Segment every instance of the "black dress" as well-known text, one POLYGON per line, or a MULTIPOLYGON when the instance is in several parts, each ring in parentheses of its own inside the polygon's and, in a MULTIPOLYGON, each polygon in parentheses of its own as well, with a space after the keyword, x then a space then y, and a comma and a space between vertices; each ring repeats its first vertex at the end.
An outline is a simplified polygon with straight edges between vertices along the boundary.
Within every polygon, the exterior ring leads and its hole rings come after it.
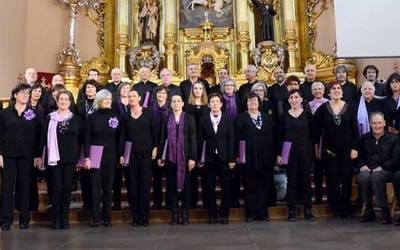
POLYGON ((124 156, 124 146, 125 142, 132 142, 132 150, 130 156, 128 168, 128 193, 132 216, 134 224, 149 224, 149 210, 151 183, 151 166, 152 162, 151 157, 153 148, 157 147, 158 130, 155 121, 153 113, 149 109, 143 108, 142 113, 138 118, 133 118, 130 114, 126 114, 121 121, 121 132, 119 142, 120 156, 124 156))
MULTIPOLYGON (((287 198, 289 209, 295 209, 298 199, 300 202, 301 200, 306 210, 311 208, 311 193, 310 172, 312 160, 313 138, 312 134, 313 128, 313 116, 308 112, 304 110, 297 118, 292 116, 289 112, 285 112, 281 118, 278 129, 279 129, 278 136, 278 150, 282 149, 283 142, 292 142, 287 169, 288 182, 287 187, 287 198)), ((282 153, 278 151, 278 155, 282 153)))
POLYGON ((400 127, 400 124, 398 124, 400 120, 398 120, 398 114, 399 112, 397 108, 398 103, 397 99, 396 101, 393 97, 386 97, 382 102, 383 111, 385 118, 387 128, 388 127, 393 127, 397 129, 397 131, 400 127))
POLYGON ((14 202, 13 198, 14 188, 17 184, 19 192, 15 194, 19 204, 20 211, 19 218, 20 225, 28 226, 30 219, 29 211, 30 205, 31 181, 31 177, 33 169, 33 158, 41 156, 39 145, 41 128, 41 124, 39 116, 33 110, 27 107, 20 116, 12 103, 10 106, 0 112, 0 154, 3 158, 4 166, 2 170, 1 181, 1 201, 2 205, 0 221, 3 223, 2 228, 9 228, 13 221, 13 206, 14 202))
POLYGON ((343 96, 342 100, 346 102, 350 105, 355 105, 355 102, 357 102, 359 95, 357 88, 357 86, 353 83, 347 80, 342 86, 343 96))
POLYGON ((103 152, 101 160, 101 165, 99 169, 91 168, 90 171, 90 181, 92 193, 92 221, 93 225, 100 223, 100 203, 102 203, 102 220, 106 226, 111 222, 111 217, 110 213, 112 200, 112 191, 117 161, 117 154, 118 150, 117 137, 119 126, 119 120, 117 115, 110 109, 99 109, 89 116, 87 122, 85 136, 85 150, 84 154, 86 158, 90 156, 90 146, 94 145, 99 146, 103 146, 103 152))
MULTIPOLYGON (((202 197, 203 207, 207 207, 208 196, 206 196, 207 192, 207 186, 206 174, 204 169, 195 168, 191 172, 190 176, 191 180, 190 179, 191 199, 190 197, 191 208, 196 208, 199 200, 199 191, 198 178, 201 177, 201 181, 202 193, 202 197)), ((207 105, 193 105, 189 104, 185 106, 185 112, 193 116, 195 121, 196 129, 197 133, 196 136, 196 140, 198 144, 197 147, 197 154, 200 155, 202 146, 199 136, 199 129, 201 116, 209 115, 210 109, 207 105)))
POLYGON ((352 107, 346 103, 342 109, 336 116, 333 112, 329 102, 320 105, 322 106, 315 113, 316 128, 317 134, 316 138, 322 137, 322 156, 326 162, 327 167, 328 198, 332 210, 336 217, 339 215, 345 217, 351 216, 351 206, 352 173, 353 172, 350 155, 352 149, 358 150, 358 132, 356 120, 356 113, 352 107))
POLYGON ((273 182, 273 168, 276 157, 275 129, 276 125, 272 117, 266 114, 260 114, 256 124, 261 125, 258 129, 248 112, 239 114, 236 120, 235 137, 238 143, 235 143, 237 152, 239 151, 239 142, 244 140, 245 146, 245 153, 246 157, 244 187, 245 185, 245 202, 246 218, 249 220, 259 219, 264 220, 268 218, 267 209, 267 200, 269 196, 269 191, 270 183, 273 182))

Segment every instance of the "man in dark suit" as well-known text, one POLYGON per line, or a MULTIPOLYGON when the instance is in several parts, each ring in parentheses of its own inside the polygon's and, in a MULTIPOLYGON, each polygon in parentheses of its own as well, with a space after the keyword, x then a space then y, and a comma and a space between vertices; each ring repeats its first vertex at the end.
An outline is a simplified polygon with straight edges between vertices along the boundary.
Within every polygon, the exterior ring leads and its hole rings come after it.
POLYGON ((109 90, 112 93, 113 99, 115 96, 119 85, 122 81, 122 73, 121 69, 117 68, 113 68, 115 69, 112 69, 111 74, 112 82, 108 83, 105 87, 105 89, 109 90))
POLYGON ((234 133, 232 121, 225 115, 223 115, 221 110, 223 103, 223 98, 217 93, 211 93, 209 99, 209 104, 211 111, 208 115, 204 115, 200 121, 199 135, 200 140, 199 145, 202 149, 199 166, 201 167, 205 166, 208 189, 208 206, 209 224, 214 224, 218 222, 218 217, 215 192, 216 181, 216 177, 218 177, 221 188, 221 206, 219 215, 221 224, 228 224, 230 198, 229 193, 229 184, 231 172, 235 165, 234 148, 234 133))
POLYGON ((187 69, 188 79, 185 80, 180 83, 180 87, 182 94, 183 100, 185 104, 185 106, 188 102, 190 94, 192 87, 193 84, 199 81, 203 83, 204 86, 207 93, 207 95, 210 91, 209 83, 204 79, 200 78, 198 65, 196 64, 188 64, 187 69))
POLYGON ((133 86, 133 89, 136 90, 141 97, 140 105, 145 107, 149 107, 151 104, 151 99, 153 92, 154 88, 158 85, 155 83, 150 81, 150 69, 147 67, 142 67, 139 69, 139 73, 141 80, 133 86))

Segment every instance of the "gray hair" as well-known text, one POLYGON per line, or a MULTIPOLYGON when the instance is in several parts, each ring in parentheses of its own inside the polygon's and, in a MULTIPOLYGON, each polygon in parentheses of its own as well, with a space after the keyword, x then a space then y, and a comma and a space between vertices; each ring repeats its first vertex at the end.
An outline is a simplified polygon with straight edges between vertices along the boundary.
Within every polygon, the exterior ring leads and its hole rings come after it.
POLYGON ((363 95, 366 88, 369 87, 371 88, 373 93, 375 93, 375 88, 374 83, 370 82, 371 81, 367 81, 363 83, 360 89, 361 90, 361 94, 363 95))
POLYGON ((311 90, 314 91, 317 87, 321 87, 325 92, 325 85, 321 82, 318 81, 314 82, 311 86, 311 90))
POLYGON ((258 70, 256 66, 252 64, 249 64, 248 66, 247 64, 246 71, 249 70, 251 70, 257 72, 258 72, 258 70))
POLYGON ((340 64, 342 65, 338 65, 335 69, 335 74, 339 71, 344 71, 342 72, 348 73, 348 67, 346 65, 340 64))
POLYGON ((383 113, 378 111, 376 112, 374 112, 370 114, 369 119, 371 125, 372 123, 372 118, 376 116, 377 116, 381 117, 385 122, 385 118, 383 113))
POLYGON ((250 92, 254 92, 257 88, 262 87, 264 91, 264 99, 267 99, 267 88, 265 84, 261 82, 256 82, 251 88, 250 92))
POLYGON ((97 93, 94 99, 93 106, 94 109, 97 110, 100 108, 100 103, 106 98, 110 96, 112 96, 112 94, 109 90, 105 89, 103 89, 98 92, 97 93))
POLYGON ((233 83, 234 85, 234 92, 238 91, 237 90, 237 86, 235 80, 231 78, 228 78, 226 79, 222 81, 221 81, 220 85, 220 89, 221 93, 225 93, 224 89, 226 84, 229 83, 233 83))

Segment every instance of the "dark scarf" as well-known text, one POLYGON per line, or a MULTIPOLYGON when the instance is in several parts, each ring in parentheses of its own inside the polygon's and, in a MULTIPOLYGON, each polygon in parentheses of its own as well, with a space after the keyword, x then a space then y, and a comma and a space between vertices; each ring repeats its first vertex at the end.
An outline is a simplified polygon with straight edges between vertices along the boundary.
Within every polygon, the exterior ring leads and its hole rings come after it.
POLYGON ((128 113, 129 109, 128 106, 130 105, 125 106, 121 101, 121 99, 119 99, 118 102, 118 108, 120 115, 122 115, 126 113, 128 113))
POLYGON ((223 94, 223 96, 225 100, 226 105, 225 109, 225 113, 228 117, 232 118, 232 119, 236 117, 237 113, 237 110, 235 96, 236 95, 228 96, 225 94, 223 94))
POLYGON ((162 118, 167 117, 169 112, 169 108, 168 100, 161 108, 156 101, 153 104, 152 110, 153 110, 155 117, 156 123, 159 124, 161 122, 162 118))
POLYGON ((186 113, 182 112, 179 119, 179 124, 176 124, 174 114, 171 114, 168 119, 167 129, 168 135, 168 160, 172 163, 177 165, 177 185, 178 191, 182 191, 184 187, 185 177, 185 171, 186 165, 185 167, 184 144, 184 125, 185 127, 184 120, 185 114, 186 113))

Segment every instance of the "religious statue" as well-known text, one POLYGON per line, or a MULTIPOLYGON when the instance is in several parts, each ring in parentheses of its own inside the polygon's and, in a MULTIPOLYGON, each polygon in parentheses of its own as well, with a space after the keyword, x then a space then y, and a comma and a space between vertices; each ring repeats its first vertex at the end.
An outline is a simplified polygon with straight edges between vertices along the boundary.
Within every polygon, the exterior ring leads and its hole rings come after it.
POLYGON ((157 6, 156 0, 144 0, 143 5, 140 11, 139 12, 138 21, 138 25, 137 30, 138 28, 139 41, 142 43, 152 43, 156 36, 157 36, 157 32, 159 19, 159 10, 157 6))
POLYGON ((261 27, 262 41, 274 41, 273 15, 274 16, 276 15, 276 11, 274 9, 272 4, 272 0, 251 0, 256 8, 261 12, 262 18, 261 27))

